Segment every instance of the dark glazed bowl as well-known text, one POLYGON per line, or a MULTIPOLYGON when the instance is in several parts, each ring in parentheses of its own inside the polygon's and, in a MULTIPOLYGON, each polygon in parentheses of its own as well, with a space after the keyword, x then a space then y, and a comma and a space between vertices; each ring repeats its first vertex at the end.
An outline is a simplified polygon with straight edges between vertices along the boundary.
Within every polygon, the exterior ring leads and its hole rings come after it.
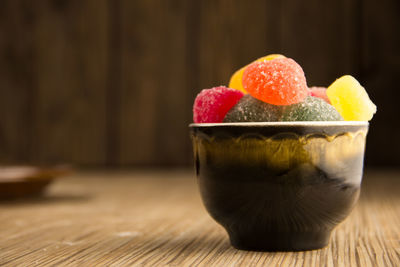
POLYGON ((269 251, 292 251, 318 249, 327 245, 333 228, 346 218, 358 200, 362 178, 365 144, 368 127, 368 122, 348 122, 285 122, 194 124, 190 125, 194 151, 195 167, 201 194, 205 207, 213 218, 225 228, 229 235, 231 244, 238 249, 269 251))

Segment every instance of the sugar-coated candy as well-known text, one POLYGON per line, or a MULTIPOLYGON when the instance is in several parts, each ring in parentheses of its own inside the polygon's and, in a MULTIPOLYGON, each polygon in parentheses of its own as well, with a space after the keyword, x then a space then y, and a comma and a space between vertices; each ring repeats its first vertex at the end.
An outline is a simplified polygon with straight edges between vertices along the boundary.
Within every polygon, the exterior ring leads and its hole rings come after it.
POLYGON ((203 89, 197 96, 194 102, 193 111, 193 121, 196 123, 218 123, 222 122, 226 114, 242 97, 243 93, 237 90, 229 88, 222 86, 209 89, 203 89))
MULTIPOLYGON (((229 87, 235 89, 239 90, 245 93, 247 93, 243 87, 242 81, 243 73, 245 69, 248 66, 245 66, 238 70, 231 76, 229 84, 229 87)), ((253 62, 258 62, 266 60, 271 60, 277 58, 284 58, 284 56, 279 54, 272 54, 260 58, 253 62)))
POLYGON ((268 61, 255 62, 246 67, 243 74, 243 85, 245 90, 254 97, 269 104, 280 105, 291 105, 303 101, 308 94, 308 89, 304 73, 301 67, 293 59, 287 58, 278 58, 268 61))
POLYGON ((281 114, 282 106, 280 106, 269 104, 252 97, 251 95, 247 94, 242 97, 238 102, 226 115, 223 122, 263 122, 278 121, 281 114))
POLYGON ((366 91, 355 78, 349 75, 345 75, 338 79, 329 86, 327 90, 327 95, 331 103, 337 110, 342 116, 345 120, 350 121, 367 121, 371 120, 376 111, 376 106, 370 99, 366 91))
POLYGON ((302 102, 287 106, 285 106, 282 114, 281 121, 343 121, 342 116, 338 113, 334 107, 326 102, 320 98, 309 96, 302 102))
POLYGON ((223 122, 260 122, 283 121, 342 121, 343 119, 333 106, 320 98, 310 96, 306 97, 304 101, 295 104, 283 106, 284 105, 273 105, 259 100, 248 94, 240 99, 237 103, 226 115, 223 122))
POLYGON ((309 95, 312 96, 320 98, 324 100, 328 103, 330 104, 330 101, 327 96, 326 92, 326 88, 324 87, 310 87, 309 90, 309 95))

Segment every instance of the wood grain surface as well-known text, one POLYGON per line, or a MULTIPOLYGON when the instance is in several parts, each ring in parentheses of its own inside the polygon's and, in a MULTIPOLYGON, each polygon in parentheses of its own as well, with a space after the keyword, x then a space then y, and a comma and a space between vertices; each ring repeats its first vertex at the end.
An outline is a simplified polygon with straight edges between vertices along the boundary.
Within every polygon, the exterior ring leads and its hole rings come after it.
POLYGON ((192 171, 132 171, 128 172, 83 172, 57 181, 43 198, 0 202, 0 266, 7 266, 165 266, 400 266, 400 197, 400 173, 385 171, 367 171, 364 178, 361 199, 351 215, 334 230, 329 246, 323 249, 303 252, 253 252, 236 250, 230 246, 227 236, 223 229, 210 218, 202 205, 192 171))

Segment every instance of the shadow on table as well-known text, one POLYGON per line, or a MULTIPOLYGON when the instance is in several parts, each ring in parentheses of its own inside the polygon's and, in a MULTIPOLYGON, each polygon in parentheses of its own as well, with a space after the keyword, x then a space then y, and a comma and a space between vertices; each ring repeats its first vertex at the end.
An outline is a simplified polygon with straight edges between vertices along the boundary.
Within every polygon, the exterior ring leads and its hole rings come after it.
POLYGON ((365 201, 366 200, 374 202, 389 201, 400 201, 400 195, 399 193, 400 189, 400 172, 396 170, 366 170, 363 178, 361 192, 361 200, 365 201))
POLYGON ((42 195, 37 195, 24 197, 14 198, 15 199, 10 198, 0 199, 0 206, 3 205, 11 206, 12 205, 23 205, 30 204, 34 205, 39 204, 41 205, 46 204, 53 204, 67 202, 71 203, 86 202, 93 198, 89 195, 78 195, 76 194, 72 195, 64 194, 54 195, 40 194, 42 195))

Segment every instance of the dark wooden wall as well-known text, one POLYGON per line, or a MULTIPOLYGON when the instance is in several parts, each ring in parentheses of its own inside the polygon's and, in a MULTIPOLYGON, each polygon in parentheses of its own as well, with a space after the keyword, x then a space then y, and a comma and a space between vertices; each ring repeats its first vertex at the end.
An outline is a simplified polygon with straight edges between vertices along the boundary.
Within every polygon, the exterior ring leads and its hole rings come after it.
POLYGON ((326 86, 343 74, 352 74, 361 81, 378 107, 378 112, 372 122, 367 147, 367 164, 379 166, 400 166, 399 110, 400 44, 400 2, 395 0, 373 0, 299 1, 290 0, 272 1, 208 0, 204 1, 168 0, 1 0, 0 5, 0 162, 21 162, 42 163, 69 162, 85 165, 128 166, 168 166, 187 165, 191 163, 191 150, 187 126, 192 121, 191 107, 195 94, 201 89, 227 83, 232 72, 256 58, 271 53, 282 53, 297 60, 303 66, 309 84, 326 86))

